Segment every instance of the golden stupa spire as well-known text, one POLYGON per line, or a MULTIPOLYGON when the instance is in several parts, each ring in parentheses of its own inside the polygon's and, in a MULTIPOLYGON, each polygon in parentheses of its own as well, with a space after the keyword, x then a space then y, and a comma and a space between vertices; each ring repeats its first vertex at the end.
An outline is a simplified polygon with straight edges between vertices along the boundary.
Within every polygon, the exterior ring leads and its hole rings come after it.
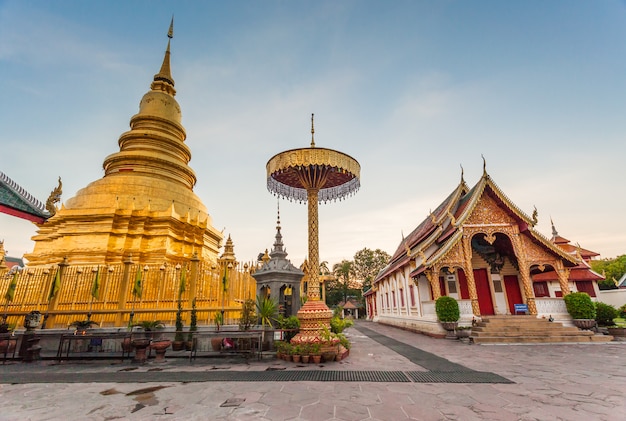
POLYGON ((171 74, 170 63, 170 43, 173 36, 173 16, 167 34, 168 42, 164 58, 159 72, 154 76, 154 80, 151 86, 151 90, 163 91, 175 97, 176 91, 174 88, 175 83, 171 74))

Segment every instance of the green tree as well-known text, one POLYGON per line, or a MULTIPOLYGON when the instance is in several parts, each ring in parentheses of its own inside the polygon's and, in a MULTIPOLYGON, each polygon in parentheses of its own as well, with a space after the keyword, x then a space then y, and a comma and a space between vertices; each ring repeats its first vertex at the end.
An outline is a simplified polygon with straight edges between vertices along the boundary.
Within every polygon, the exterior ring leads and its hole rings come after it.
POLYGON ((626 254, 612 259, 592 260, 590 264, 593 270, 598 273, 603 274, 606 278, 606 280, 611 282, 619 280, 626 272, 626 254))
POLYGON ((333 265, 333 272, 335 279, 327 283, 327 296, 329 304, 333 305, 342 300, 347 301, 348 296, 358 294, 360 290, 360 286, 356 281, 356 276, 353 267, 353 262, 344 259, 342 262, 333 265))
POLYGON ((356 278, 362 281, 364 290, 371 288, 371 283, 379 272, 387 265, 391 257, 389 254, 384 251, 379 249, 373 250, 366 248, 357 251, 354 256, 353 268, 356 278))

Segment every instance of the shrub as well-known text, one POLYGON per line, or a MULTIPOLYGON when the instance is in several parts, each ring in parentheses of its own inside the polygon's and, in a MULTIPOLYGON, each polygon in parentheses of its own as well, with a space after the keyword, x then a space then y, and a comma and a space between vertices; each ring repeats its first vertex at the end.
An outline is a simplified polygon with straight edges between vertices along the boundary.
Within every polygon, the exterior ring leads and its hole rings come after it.
POLYGON ((435 307, 436 312, 439 322, 457 322, 460 317, 460 313, 458 303, 454 298, 447 296, 441 296, 436 300, 435 307))
POLYGON ((257 320, 256 309, 256 305, 255 300, 251 299, 247 299, 242 303, 242 307, 241 314, 239 322, 239 329, 243 331, 249 330, 253 324, 255 324, 257 320))
POLYGON ((197 331, 197 315, 196 302, 195 297, 192 302, 192 309, 190 313, 190 326, 188 336, 188 341, 192 341, 193 339, 193 332, 197 331))
POLYGON ((181 300, 178 300, 178 305, 175 322, 175 329, 176 331, 174 340, 180 342, 184 341, 183 331, 184 325, 183 327, 182 314, 182 305, 181 300))
POLYGON ((297 334, 300 327, 300 320, 295 316, 290 316, 286 318, 283 315, 279 315, 277 319, 277 325, 279 329, 285 330, 284 335, 285 341, 289 341, 297 334))
POLYGON ((596 321, 599 326, 614 326, 614 321, 612 320, 618 317, 618 311, 613 306, 600 302, 595 303, 596 311, 596 318, 595 316, 596 321))
POLYGON ((623 304, 618 310, 618 316, 621 318, 626 318, 626 304, 623 304))
POLYGON ((564 298, 567 310, 573 319, 595 319, 596 313, 595 307, 589 295, 583 292, 575 292, 567 295, 564 298))
POLYGON ((331 331, 338 334, 343 332, 346 328, 353 326, 354 322, 350 319, 343 319, 339 316, 335 316, 330 320, 331 331))

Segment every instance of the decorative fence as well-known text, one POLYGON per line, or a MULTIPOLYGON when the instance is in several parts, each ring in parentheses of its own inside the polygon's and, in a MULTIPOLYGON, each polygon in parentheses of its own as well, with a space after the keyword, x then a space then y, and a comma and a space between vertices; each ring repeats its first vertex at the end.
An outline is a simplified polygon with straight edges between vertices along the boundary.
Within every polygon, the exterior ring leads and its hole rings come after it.
POLYGON ((46 328, 64 328, 74 321, 87 319, 87 316, 101 327, 128 326, 132 312, 134 322, 145 320, 159 320, 168 325, 174 326, 179 297, 183 308, 183 317, 185 324, 189 325, 190 313, 194 299, 196 304, 198 324, 205 325, 213 323, 215 313, 223 311, 225 324, 237 323, 243 301, 256 298, 256 283, 249 273, 256 268, 252 265, 223 261, 215 263, 192 258, 175 265, 148 266, 128 261, 117 265, 75 266, 64 263, 47 268, 28 268, 15 272, 0 269, 0 298, 3 302, 2 315, 8 315, 8 324, 22 325, 26 314, 34 310, 44 314, 46 328), (14 288, 13 297, 10 292, 14 288))

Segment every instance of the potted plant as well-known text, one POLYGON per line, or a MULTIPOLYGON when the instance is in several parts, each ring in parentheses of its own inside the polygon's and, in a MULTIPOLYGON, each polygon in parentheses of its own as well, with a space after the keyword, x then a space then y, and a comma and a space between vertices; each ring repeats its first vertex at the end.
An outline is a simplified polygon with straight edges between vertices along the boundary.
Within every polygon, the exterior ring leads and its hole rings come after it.
POLYGON ((441 296, 436 300, 435 305, 436 314, 439 321, 447 333, 446 338, 449 339, 456 339, 454 332, 458 324, 458 321, 460 317, 460 313, 458 303, 454 298, 447 296, 441 296))
POLYGON ((292 347, 291 351, 292 359, 294 363, 299 363, 301 359, 302 353, 302 349, 300 345, 296 345, 292 347))
POLYGON ((318 365, 321 361, 321 344, 316 342, 317 343, 311 343, 310 345, 311 349, 310 353, 312 362, 318 365))
POLYGON ((618 317, 618 310, 611 305, 604 303, 600 302, 596 302, 595 305, 596 311, 596 315, 595 319, 598 326, 604 326, 602 327, 610 326, 614 326, 614 319, 618 317))
POLYGON ((182 305, 181 300, 178 300, 178 306, 176 315, 175 326, 175 333, 174 340, 172 343, 172 347, 173 351, 180 351, 185 348, 184 335, 183 331, 184 327, 182 317, 182 305))
POLYGON ((269 343, 265 344, 265 334, 266 326, 269 330, 273 330, 273 323, 276 319, 276 316, 278 312, 278 305, 275 301, 270 298, 261 298, 261 296, 257 296, 256 303, 256 308, 258 316, 261 322, 262 330, 261 342, 264 350, 269 350, 269 343))
POLYGON ((4 355, 13 354, 16 348, 17 339, 14 335, 15 324, 10 324, 6 323, 0 323, 0 354, 4 355))
POLYGON ((144 363, 147 359, 147 350, 151 343, 154 337, 154 332, 164 328, 164 324, 159 320, 155 320, 151 321, 142 321, 133 325, 133 327, 139 328, 139 332, 132 335, 131 342, 135 350, 135 355, 132 362, 139 363, 144 363))
POLYGON ((87 329, 91 328, 94 324, 95 325, 99 324, 95 322, 88 319, 85 320, 80 320, 74 321, 70 323, 69 327, 74 327, 76 331, 77 334, 83 334, 85 333, 87 329))
POLYGON ((275 341, 274 344, 274 346, 276 350, 276 356, 278 359, 282 359, 282 355, 284 354, 285 350, 285 344, 287 344, 283 341, 275 341))
POLYGON ((596 309, 589 295, 584 292, 574 292, 563 297, 568 312, 572 318, 575 326, 581 329, 586 330, 593 328, 596 324, 595 318, 596 316, 596 309))
POLYGON ((195 297, 192 301, 192 308, 190 314, 190 326, 186 344, 185 343, 186 350, 190 351, 193 350, 194 345, 193 341, 194 337, 194 332, 197 332, 198 328, 197 327, 197 315, 196 300, 195 297))
POLYGON ((458 339, 462 339, 469 338, 471 335, 471 331, 472 327, 470 326, 462 326, 456 328, 456 332, 457 336, 458 339))
POLYGON ((301 358, 302 363, 309 363, 311 350, 311 347, 309 343, 303 343, 298 346, 300 346, 301 358))
POLYGON ((292 359, 292 353, 293 345, 289 343, 285 342, 283 346, 283 350, 281 354, 283 360, 287 361, 291 361, 292 359))
POLYGON ((609 335, 621 337, 626 337, 626 326, 621 319, 626 319, 626 303, 616 310, 617 316, 613 319, 618 318, 617 320, 614 320, 614 324, 607 328, 609 335))
POLYGON ((338 336, 340 340, 338 359, 338 361, 343 359, 347 357, 349 355, 350 347, 351 349, 351 344, 345 335, 339 332, 338 336))

